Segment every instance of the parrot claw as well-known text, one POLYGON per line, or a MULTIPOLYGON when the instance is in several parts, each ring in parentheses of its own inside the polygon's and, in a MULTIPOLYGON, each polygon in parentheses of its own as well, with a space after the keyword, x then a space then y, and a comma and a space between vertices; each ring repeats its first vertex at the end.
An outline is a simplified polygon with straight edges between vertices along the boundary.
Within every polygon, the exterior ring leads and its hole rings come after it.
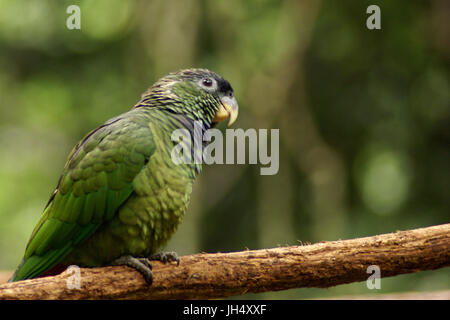
POLYGON ((136 258, 132 256, 128 255, 120 257, 112 262, 112 265, 118 266, 119 265, 125 265, 134 269, 141 273, 145 280, 151 286, 153 279, 152 266, 148 258, 136 258))
POLYGON ((149 285, 151 285, 153 280, 152 265, 150 261, 161 261, 162 263, 173 262, 173 261, 177 262, 178 267, 180 260, 176 252, 160 252, 155 254, 154 254, 147 258, 138 257, 134 257, 130 255, 126 255, 119 258, 113 261, 111 265, 115 266, 124 265, 133 268, 143 275, 144 278, 149 285))
POLYGON ((150 261, 150 259, 146 258, 136 258, 136 259, 147 267, 151 270, 152 270, 152 265, 150 261))
POLYGON ((165 263, 169 262, 173 262, 173 261, 177 262, 177 267, 180 263, 180 260, 177 253, 175 252, 160 252, 152 255, 148 258, 149 260, 160 261, 165 264, 165 263))

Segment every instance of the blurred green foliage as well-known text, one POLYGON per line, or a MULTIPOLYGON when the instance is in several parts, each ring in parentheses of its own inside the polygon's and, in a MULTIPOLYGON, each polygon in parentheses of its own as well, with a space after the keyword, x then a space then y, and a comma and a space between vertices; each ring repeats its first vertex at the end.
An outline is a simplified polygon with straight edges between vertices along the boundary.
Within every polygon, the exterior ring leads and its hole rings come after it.
MULTIPOLYGON (((74 1, 24 0, 0 0, 0 269, 14 269, 20 260, 30 233, 55 185, 71 147, 87 132, 110 118, 131 108, 144 90, 165 73, 188 67, 206 67, 219 73, 232 83, 241 108, 236 128, 280 128, 280 170, 276 176, 260 176, 257 165, 207 165, 195 186, 191 205, 182 225, 168 247, 182 254, 264 248, 282 245, 359 237, 445 223, 450 221, 450 115, 449 100, 450 12, 447 0, 419 1, 269 1, 206 0, 162 1, 87 0, 74 1), (67 7, 75 3, 81 7, 81 31, 66 28, 67 7), (381 7, 381 30, 368 30, 366 9, 372 3, 381 7)), ((441 270, 383 279, 381 292, 449 289, 449 268, 441 270)), ((326 290, 299 289, 253 296, 259 298, 299 298, 374 293, 362 282, 326 290)))

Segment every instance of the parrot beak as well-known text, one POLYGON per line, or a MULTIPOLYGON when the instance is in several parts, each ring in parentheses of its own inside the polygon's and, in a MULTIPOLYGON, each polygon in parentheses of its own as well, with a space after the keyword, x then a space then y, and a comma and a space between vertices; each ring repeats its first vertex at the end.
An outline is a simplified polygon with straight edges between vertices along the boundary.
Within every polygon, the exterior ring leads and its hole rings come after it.
POLYGON ((218 122, 222 121, 229 118, 228 127, 232 125, 236 120, 238 115, 238 104, 235 98, 227 96, 223 96, 221 99, 221 104, 214 117, 213 122, 218 122))

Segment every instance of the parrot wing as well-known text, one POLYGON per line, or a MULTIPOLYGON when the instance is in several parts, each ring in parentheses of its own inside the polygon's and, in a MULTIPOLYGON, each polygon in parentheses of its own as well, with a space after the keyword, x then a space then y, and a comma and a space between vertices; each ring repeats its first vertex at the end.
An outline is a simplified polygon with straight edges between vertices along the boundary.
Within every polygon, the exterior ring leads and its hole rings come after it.
POLYGON ((16 281, 40 276, 66 257, 76 246, 91 235, 103 224, 111 220, 121 205, 129 198, 133 191, 133 179, 145 165, 155 150, 154 140, 148 122, 144 125, 138 121, 130 121, 128 117, 119 116, 89 133, 72 151, 66 164, 57 186, 30 238, 22 262, 10 281, 16 281))

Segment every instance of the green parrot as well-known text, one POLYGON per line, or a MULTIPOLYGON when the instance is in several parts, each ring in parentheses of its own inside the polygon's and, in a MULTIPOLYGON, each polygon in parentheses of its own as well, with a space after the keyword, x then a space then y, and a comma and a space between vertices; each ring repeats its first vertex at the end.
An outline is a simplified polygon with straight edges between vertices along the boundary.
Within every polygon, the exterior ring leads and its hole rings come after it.
POLYGON ((57 185, 28 241, 23 259, 9 282, 55 274, 72 264, 87 268, 109 265, 127 265, 139 271, 148 283, 152 283, 151 260, 180 261, 175 253, 157 252, 175 232, 186 211, 195 178, 201 170, 201 163, 173 163, 170 153, 176 143, 170 138, 175 129, 186 129, 192 134, 194 130, 194 123, 200 122, 204 131, 229 118, 228 126, 235 122, 238 112, 238 106, 230 83, 215 73, 205 69, 187 69, 167 75, 159 80, 143 94, 140 101, 129 111, 109 120, 104 124, 87 134, 74 148, 69 156, 57 185))

